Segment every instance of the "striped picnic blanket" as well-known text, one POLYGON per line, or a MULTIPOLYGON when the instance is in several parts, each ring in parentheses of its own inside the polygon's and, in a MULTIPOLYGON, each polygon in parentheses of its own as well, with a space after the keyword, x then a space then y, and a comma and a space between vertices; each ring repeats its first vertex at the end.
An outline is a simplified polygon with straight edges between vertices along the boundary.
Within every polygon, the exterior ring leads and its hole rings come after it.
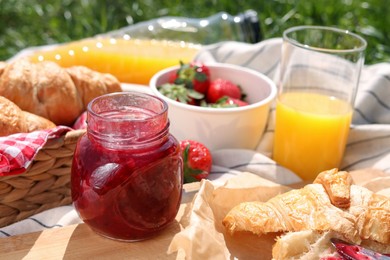
MULTIPOLYGON (((376 168, 390 174, 390 63, 379 63, 381 64, 370 65, 363 68, 355 104, 353 121, 345 155, 340 169, 349 171, 366 168, 376 168)), ((289 184, 301 180, 294 173, 276 164, 271 158, 274 129, 274 108, 272 108, 265 134, 255 151, 230 149, 220 150, 213 152, 214 162, 210 179, 215 183, 221 183, 228 178, 239 175, 243 172, 249 172, 278 183, 289 184)), ((256 44, 251 44, 236 42, 224 42, 204 47, 195 58, 200 61, 212 61, 235 64, 255 69, 275 80, 279 70, 280 50, 282 42, 281 38, 276 38, 263 41, 256 44)), ((0 229, 0 237, 8 236, 72 224, 81 222, 72 206, 65 206, 44 212, 12 225, 0 229)))

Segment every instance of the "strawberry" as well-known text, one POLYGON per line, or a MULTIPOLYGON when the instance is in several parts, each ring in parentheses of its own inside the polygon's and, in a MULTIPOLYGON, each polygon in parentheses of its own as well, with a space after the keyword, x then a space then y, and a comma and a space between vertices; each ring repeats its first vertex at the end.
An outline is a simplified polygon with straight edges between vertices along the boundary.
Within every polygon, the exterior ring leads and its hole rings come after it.
POLYGON ((174 83, 177 78, 177 71, 173 71, 175 72, 171 72, 168 76, 168 82, 172 84, 174 84, 174 83))
POLYGON ((221 99, 217 101, 219 102, 223 101, 225 105, 238 106, 238 107, 250 105, 245 101, 240 99, 238 99, 227 97, 226 96, 221 99))
POLYGON ((220 108, 239 107, 249 105, 246 101, 240 99, 236 99, 226 96, 221 97, 223 98, 218 99, 216 103, 211 103, 201 102, 200 105, 206 107, 220 108))
POLYGON ((206 95, 207 102, 212 103, 216 103, 221 97, 226 96, 230 97, 234 99, 241 99, 242 95, 241 88, 237 85, 228 80, 227 80, 219 78, 214 80, 210 83, 210 85, 208 91, 206 95))
MULTIPOLYGON (((210 73, 209 68, 205 65, 201 63, 197 62, 192 62, 184 64, 185 63, 180 62, 180 67, 176 74, 176 78, 174 81, 175 84, 184 84, 187 88, 192 89, 202 94, 206 94, 210 84, 210 73)), ((172 78, 172 76, 169 77, 172 78)))
POLYGON ((182 153, 183 162, 184 178, 184 183, 199 181, 202 179, 207 178, 211 170, 212 162, 212 157, 210 152, 208 148, 203 144, 199 142, 192 140, 184 140, 180 141, 180 145, 182 153))

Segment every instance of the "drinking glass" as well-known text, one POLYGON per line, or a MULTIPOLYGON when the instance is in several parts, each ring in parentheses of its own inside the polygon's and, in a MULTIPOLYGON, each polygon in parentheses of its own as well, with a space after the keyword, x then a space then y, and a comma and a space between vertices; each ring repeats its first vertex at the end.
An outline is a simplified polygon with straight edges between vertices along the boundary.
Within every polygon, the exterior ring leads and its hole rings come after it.
POLYGON ((303 179, 311 181, 322 171, 339 167, 344 153, 351 123, 354 102, 358 86, 361 70, 364 63, 364 54, 367 43, 362 37, 349 31, 336 28, 320 26, 298 26, 286 30, 283 34, 283 39, 280 76, 278 84, 278 93, 276 106, 275 137, 274 142, 273 159, 279 164, 291 170, 303 179))

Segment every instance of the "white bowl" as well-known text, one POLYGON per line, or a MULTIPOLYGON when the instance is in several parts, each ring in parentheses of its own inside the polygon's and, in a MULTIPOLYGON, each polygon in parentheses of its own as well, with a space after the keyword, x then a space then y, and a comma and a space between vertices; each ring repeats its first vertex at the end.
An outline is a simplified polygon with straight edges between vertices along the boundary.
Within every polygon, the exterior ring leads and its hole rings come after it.
POLYGON ((251 69, 235 65, 219 63, 206 64, 210 70, 211 80, 218 78, 229 80, 236 84, 240 85, 246 95, 246 101, 251 104, 247 106, 230 108, 218 108, 202 107, 185 104, 171 99, 165 96, 158 91, 157 87, 168 82, 168 77, 173 71, 178 70, 179 66, 171 67, 158 72, 150 79, 150 87, 153 94, 168 102, 168 114, 170 122, 170 132, 179 140, 192 139, 203 143, 211 150, 229 148, 250 149, 254 150, 257 146, 263 134, 268 118, 270 106, 276 95, 277 89, 273 81, 261 73, 251 69))

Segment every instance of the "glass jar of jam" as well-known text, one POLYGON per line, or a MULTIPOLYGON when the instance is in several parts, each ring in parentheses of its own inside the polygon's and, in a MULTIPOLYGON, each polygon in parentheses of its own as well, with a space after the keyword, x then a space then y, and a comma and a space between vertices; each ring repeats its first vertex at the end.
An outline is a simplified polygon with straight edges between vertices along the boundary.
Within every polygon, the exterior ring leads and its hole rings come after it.
POLYGON ((71 189, 74 206, 82 220, 96 232, 109 238, 126 241, 136 241, 145 239, 155 235, 175 219, 181 200, 183 180, 182 160, 180 154, 180 147, 178 141, 169 133, 168 108, 167 104, 159 98, 146 94, 134 92, 124 92, 104 95, 96 98, 89 103, 87 109, 87 132, 79 140, 76 147, 73 160, 71 178, 71 189))

